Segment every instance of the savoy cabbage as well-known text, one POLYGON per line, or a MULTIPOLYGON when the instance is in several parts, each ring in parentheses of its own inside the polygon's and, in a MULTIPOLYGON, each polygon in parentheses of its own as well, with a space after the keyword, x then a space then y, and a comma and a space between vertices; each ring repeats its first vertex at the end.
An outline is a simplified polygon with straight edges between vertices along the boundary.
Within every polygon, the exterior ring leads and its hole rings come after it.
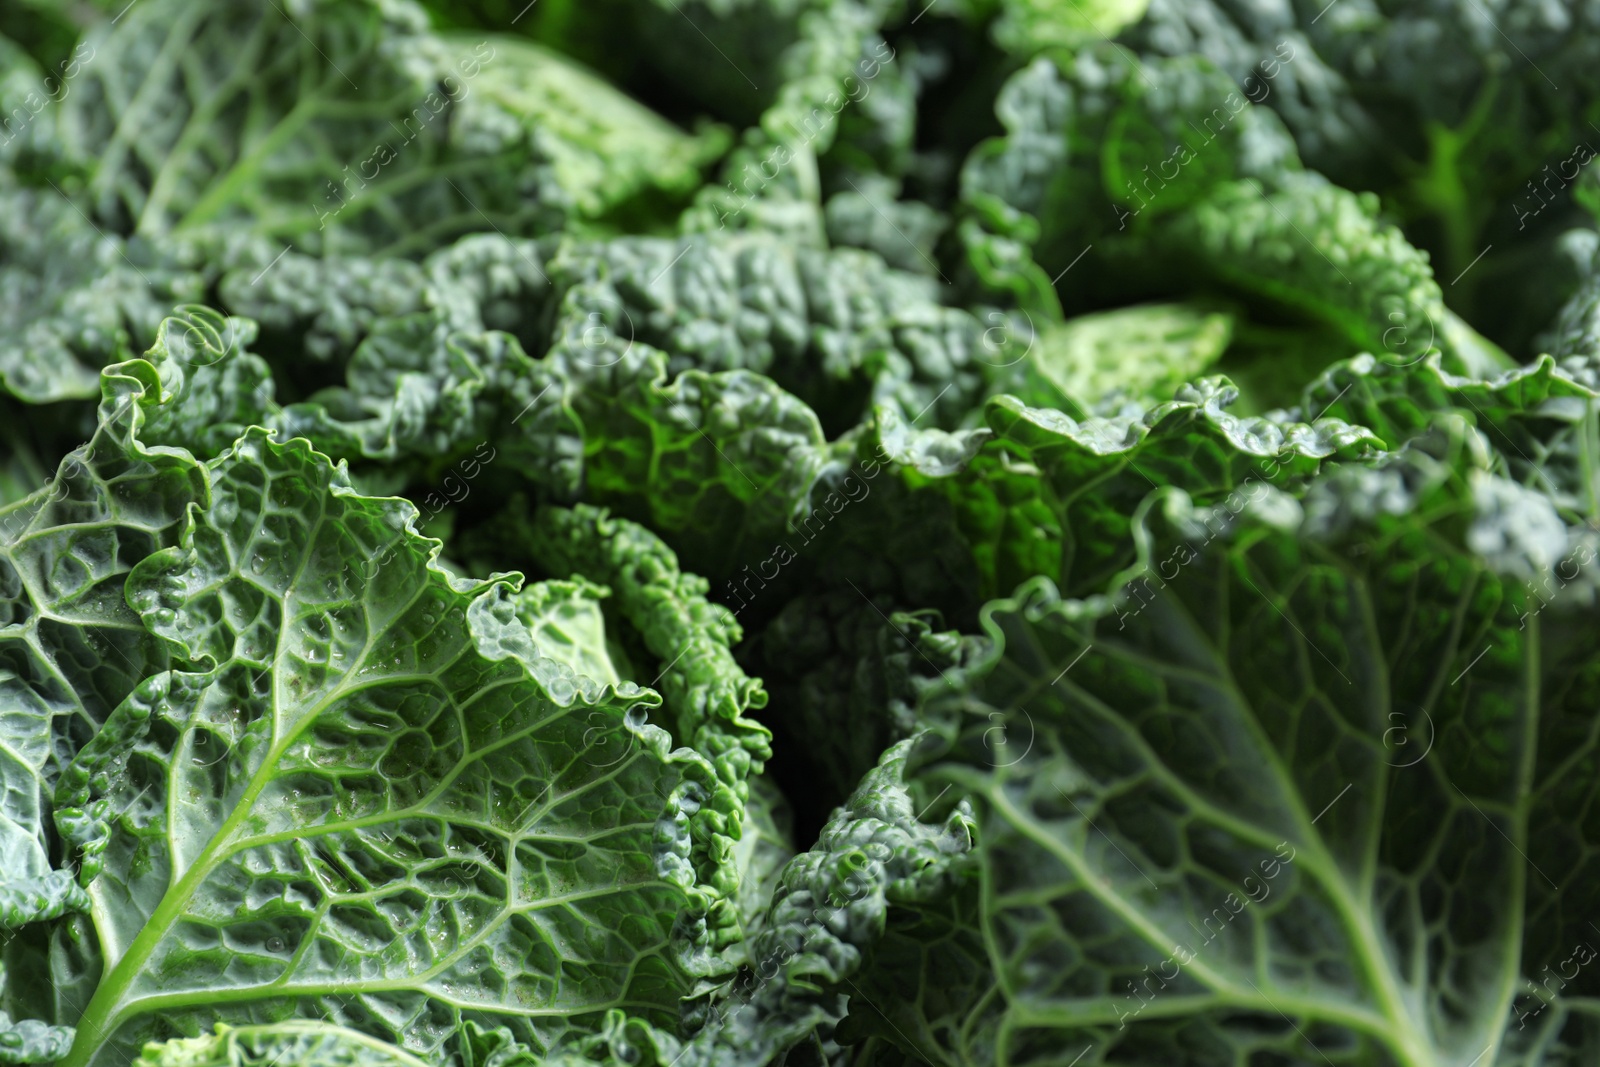
POLYGON ((0 13, 0 1063, 99 1067, 1576 1067, 1600 1062, 1600 254, 1595 6, 1587 0, 583 0, 17 0, 0 13))

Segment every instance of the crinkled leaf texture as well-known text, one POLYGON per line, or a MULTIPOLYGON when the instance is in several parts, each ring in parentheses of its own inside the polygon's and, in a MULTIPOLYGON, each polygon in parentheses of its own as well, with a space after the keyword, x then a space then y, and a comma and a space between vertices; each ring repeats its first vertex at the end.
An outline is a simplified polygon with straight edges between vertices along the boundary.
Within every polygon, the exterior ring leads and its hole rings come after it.
POLYGON ((210 456, 247 425, 264 425, 311 442, 318 450, 340 459, 383 461, 390 472, 407 473, 443 460, 474 461, 474 471, 498 455, 500 468, 516 468, 550 497, 626 506, 675 539, 694 567, 716 573, 736 551, 763 548, 801 514, 833 452, 812 409, 761 374, 739 369, 709 373, 693 369, 669 378, 666 353, 594 320, 576 294, 569 293, 544 358, 531 360, 514 335, 495 330, 453 328, 457 312, 476 318, 475 298, 458 291, 439 295, 448 308, 377 319, 350 359, 348 383, 286 407, 273 400, 273 379, 263 360, 245 349, 257 335, 253 322, 199 310, 162 331, 149 355, 164 388, 180 398, 152 431, 160 442, 210 456))
POLYGON ((708 583, 701 577, 681 572, 673 551, 645 527, 584 504, 571 508, 544 508, 534 517, 530 529, 530 546, 541 563, 555 571, 603 582, 613 587, 621 607, 653 655, 666 664, 657 680, 669 710, 676 714, 675 734, 700 751, 717 756, 720 772, 731 785, 741 783, 770 757, 770 731, 744 714, 766 706, 767 698, 759 680, 747 677, 730 652, 744 634, 730 609, 707 599, 708 583))
POLYGON ((963 238, 974 273, 988 287, 1010 291, 1024 307, 1053 318, 1061 305, 1087 309, 1185 293, 1206 297, 1224 293, 1242 302, 1257 342, 1234 345, 1267 407, 1294 395, 1307 376, 1333 360, 1366 351, 1413 362, 1437 346, 1453 371, 1503 369, 1512 361, 1449 314, 1428 258, 1381 215, 1376 195, 1349 191, 1301 168, 1293 141, 1270 109, 1253 106, 1231 79, 1200 57, 1134 59, 1108 43, 1070 56, 1038 60, 1012 76, 995 103, 1007 134, 978 146, 963 168, 963 238), (1085 255, 1084 269, 1067 273, 1085 255))
POLYGON ((130 569, 155 551, 176 544, 189 504, 206 502, 208 488, 196 462, 185 453, 148 447, 140 433, 158 406, 150 367, 134 363, 144 371, 107 373, 99 427, 90 441, 64 458, 54 478, 35 493, 0 511, 0 707, 4 712, 6 743, 1 761, 0 846, 5 873, 0 883, 0 922, 7 928, 0 944, 6 978, 0 990, 0 1060, 35 1063, 60 1058, 74 1039, 71 1028, 100 973, 100 964, 86 912, 90 899, 67 864, 52 824, 54 794, 63 771, 142 680, 169 667, 166 644, 145 628, 124 597, 130 569))
MULTIPOLYGON (((1600 1056, 1600 970, 1590 965, 1600 940, 1593 819, 1600 757, 1591 697, 1600 678, 1576 621, 1593 610, 1571 597, 1543 601, 1530 584, 1566 560, 1593 563, 1592 534, 1563 524, 1548 498, 1494 474, 1484 438, 1458 417, 1393 456, 1324 473, 1299 500, 1263 486, 1241 508, 1199 508, 1175 491, 1142 524, 1143 572, 1110 595, 1072 601, 1038 578, 984 612, 992 653, 981 682, 965 695, 936 697, 927 711, 951 732, 922 756, 924 779, 967 789, 976 806, 983 869, 981 930, 996 973, 996 990, 946 1001, 932 1031, 951 1035, 950 1062, 970 1062, 971 1037, 991 1034, 994 1061, 1015 1064, 1085 1062, 1208 1065, 1259 1063, 1410 1066, 1577 1064, 1600 1056)), ((921 982, 929 995, 951 987, 932 971, 921 982)))
MULTIPOLYGON (((307 1020, 293 1020, 285 1022, 234 1026, 220 1023, 210 1035, 148 1043, 132 1067, 436 1067, 433 1063, 359 1031, 329 1023, 307 1020)), ((579 1049, 538 1058, 529 1049, 515 1042, 506 1028, 486 1031, 470 1022, 462 1027, 459 1057, 463 1067, 568 1067, 585 1062, 582 1050, 598 1043, 591 1039, 579 1043, 579 1049)))
MULTIPOLYGON (((124 241, 100 231, 55 190, 0 188, 0 390, 32 404, 97 396, 99 369, 119 357, 126 358, 151 339, 154 330, 173 305, 201 298, 201 279, 175 255, 156 254, 148 245, 124 241)), ((10 186, 7 175, 0 178, 0 186, 10 186)))
POLYGON ((1010 394, 991 398, 984 409, 989 428, 981 437, 907 428, 885 408, 878 411, 878 431, 886 453, 907 467, 912 483, 947 495, 955 507, 958 524, 978 563, 986 594, 994 595, 1041 574, 1072 592, 1103 588, 1113 574, 1133 561, 1135 512, 1158 485, 1180 487, 1203 503, 1213 503, 1246 488, 1302 481, 1329 459, 1359 457, 1375 451, 1379 439, 1367 428, 1324 416, 1309 424, 1280 418, 1242 417, 1228 411, 1238 394, 1226 377, 1181 386, 1173 399, 1132 413, 1076 419, 1056 409, 1031 407, 1010 394))
POLYGON ((52 798, 62 770, 107 721, 116 706, 146 677, 167 668, 166 645, 148 632, 126 602, 124 586, 131 568, 150 554, 176 542, 188 505, 206 500, 206 485, 195 462, 186 455, 147 448, 140 434, 155 408, 152 395, 136 377, 108 374, 99 427, 92 440, 66 457, 46 487, 0 511, 0 708, 4 709, 5 744, 0 751, 0 781, 5 784, 0 816, 0 925, 10 928, 85 907, 88 900, 69 872, 52 869, 56 856, 50 830, 52 798))
POLYGON ((866 252, 793 249, 768 234, 559 243, 464 239, 430 259, 427 270, 375 270, 382 260, 319 261, 288 253, 253 286, 223 284, 245 311, 262 316, 262 352, 285 332, 308 331, 315 354, 346 359, 344 381, 287 406, 275 400, 274 370, 254 351, 258 330, 249 320, 194 309, 155 338, 148 359, 159 369, 164 388, 180 396, 151 438, 211 457, 251 424, 306 438, 329 456, 435 479, 439 465, 489 447, 551 498, 610 504, 670 537, 690 567, 720 578, 730 559, 760 551, 814 510, 813 492, 829 466, 847 457, 827 437, 853 427, 874 402, 920 424, 956 424, 1004 368, 998 339, 1018 326, 990 311, 986 319, 943 304, 932 280, 894 271, 866 252), (817 411, 842 413, 838 426, 824 428, 817 411))
POLYGON ((1129 402, 1159 402, 1215 364, 1229 343, 1233 322, 1225 311, 1193 304, 1144 304, 1078 316, 1061 325, 1043 327, 1027 347, 1024 377, 1035 405, 1057 407, 1074 414, 1103 413, 1129 402))
POLYGON ((771 755, 771 732, 746 714, 766 706, 767 696, 760 679, 748 677, 731 654, 743 632, 729 609, 706 598, 706 579, 680 571, 675 554, 657 536, 639 524, 609 516, 604 510, 581 504, 574 508, 543 507, 525 529, 513 528, 543 567, 556 573, 605 582, 614 592, 619 610, 652 657, 662 665, 651 684, 659 687, 672 735, 706 758, 717 775, 718 786, 706 799, 696 821, 697 840, 717 862, 701 872, 701 881, 723 896, 706 917, 708 944, 714 950, 731 949, 737 958, 744 948, 736 899, 741 877, 733 855, 718 843, 741 839, 752 775, 758 775, 771 755))
POLYGON ((75 88, 49 116, 59 168, 77 172, 73 187, 91 216, 114 230, 152 235, 221 223, 275 236, 324 254, 387 250, 417 254, 485 224, 507 232, 554 229, 579 217, 599 217, 640 195, 685 196, 700 184, 699 165, 718 154, 727 136, 718 129, 699 137, 687 135, 558 54, 499 34, 455 37, 430 31, 426 11, 408 0, 304 1, 287 5, 148 0, 118 19, 99 24, 85 40, 93 55, 75 88))
POLYGON ((992 323, 959 308, 945 306, 936 280, 888 267, 879 257, 852 249, 811 249, 760 231, 695 235, 676 240, 634 238, 568 244, 547 265, 553 281, 564 290, 560 317, 576 326, 559 325, 555 336, 600 367, 611 363, 630 343, 645 343, 667 352, 669 373, 744 369, 765 375, 812 407, 835 434, 855 423, 869 399, 898 404, 909 418, 922 412, 932 424, 954 423, 982 390, 985 364, 1000 364, 992 323))
POLYGON ((712 1065, 766 1062, 786 1048, 821 1033, 823 1040, 841 1015, 866 948, 882 934, 888 914, 895 905, 938 895, 965 870, 973 840, 968 807, 959 804, 943 823, 922 823, 904 780, 909 740, 890 746, 824 828, 814 847, 791 861, 781 872, 764 925, 750 947, 751 966, 728 999, 712 1005, 704 1027, 685 1050, 683 1063, 712 1065))
POLYGON ((813 848, 790 861, 778 875, 770 906, 751 942, 749 964, 736 981, 687 1020, 699 1029, 684 1042, 639 1020, 615 1020, 609 1040, 611 1059, 662 1067, 737 1067, 769 1063, 797 1045, 838 1055, 832 1033, 850 1001, 863 995, 854 981, 868 947, 881 936, 892 911, 942 899, 971 872, 973 838, 969 807, 957 803, 942 823, 922 823, 903 778, 911 740, 888 747, 845 804, 836 809, 813 848))
POLYGON ((278 1024, 233 1026, 219 1024, 212 1033, 193 1038, 178 1038, 162 1043, 149 1043, 135 1062, 135 1067, 267 1067, 270 1063, 284 1067, 427 1067, 427 1061, 355 1030, 319 1022, 297 1020, 278 1024))
POLYGON ((1432 353, 1415 366, 1401 366, 1364 355, 1336 364, 1306 388, 1300 410, 1310 409, 1371 428, 1393 448, 1457 413, 1470 419, 1493 443, 1508 476, 1545 494, 1570 520, 1600 518, 1600 504, 1595 495, 1600 450, 1594 444, 1597 404, 1600 399, 1600 361, 1594 355, 1542 356, 1533 362, 1483 380, 1451 374, 1432 353))
POLYGON ((240 1026, 314 1018, 346 1026, 432 1060, 461 1055, 465 1022, 503 1028, 537 1051, 592 1028, 614 1007, 669 1025, 692 978, 694 917, 703 905, 695 882, 691 827, 714 772, 690 750, 668 751, 667 733, 642 722, 650 691, 599 683, 537 653, 512 598, 516 576, 454 580, 432 563, 440 544, 415 534, 410 503, 357 495, 342 472, 300 439, 278 445, 256 428, 204 468, 210 506, 191 508, 179 544, 144 558, 128 576, 128 600, 177 661, 136 688, 60 777, 57 823, 80 851, 104 968, 63 1065, 116 1063, 150 1040, 197 1036, 220 1022, 240 1026))
POLYGON ((218 0, 144 0, 114 18, 94 20, 67 66, 66 87, 43 109, 35 92, 26 108, 7 89, 17 75, 0 49, 0 158, 17 166, 0 168, 0 388, 31 403, 95 396, 97 371, 144 348, 173 304, 211 299, 285 332, 286 347, 322 358, 348 351, 374 310, 400 314, 418 309, 423 283, 416 264, 362 255, 425 255, 465 233, 542 234, 564 229, 655 228, 701 185, 701 170, 726 148, 727 131, 709 124, 689 135, 559 53, 504 35, 455 36, 430 31, 425 10, 407 0, 316 0, 263 4, 218 0))

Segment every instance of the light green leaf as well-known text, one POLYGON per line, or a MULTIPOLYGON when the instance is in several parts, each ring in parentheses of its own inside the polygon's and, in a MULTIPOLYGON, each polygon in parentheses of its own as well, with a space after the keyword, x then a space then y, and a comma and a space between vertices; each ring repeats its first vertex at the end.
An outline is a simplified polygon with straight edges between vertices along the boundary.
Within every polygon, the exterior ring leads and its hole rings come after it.
POLYGON ((1106 401, 1139 401, 1156 404, 1168 398, 1183 383, 1200 375, 1219 359, 1231 339, 1233 320, 1228 313, 1177 303, 1136 306, 1074 317, 1063 324, 1043 326, 1027 355, 1032 368, 1068 402, 1079 405, 1085 415, 1106 401))
POLYGON ((517 616, 529 629, 537 654, 567 665, 576 675, 589 678, 603 685, 620 685, 621 679, 607 651, 608 643, 600 601, 611 594, 608 588, 579 579, 573 580, 552 580, 531 584, 515 597, 517 616))
POLYGON ((215 1032, 195 1038, 178 1038, 162 1043, 147 1043, 133 1067, 337 1067, 428 1067, 428 1062, 391 1045, 349 1028, 311 1021, 293 1021, 267 1025, 217 1026, 215 1032))
MULTIPOLYGON (((659 197, 687 197, 701 185, 701 168, 721 156, 731 139, 726 129, 709 125, 692 137, 558 52, 516 38, 495 36, 491 48, 493 59, 485 61, 481 78, 462 102, 461 120, 470 132, 461 139, 467 143, 509 126, 544 156, 555 186, 571 199, 574 212, 582 218, 601 219, 646 191, 659 197)), ((441 45, 447 54, 469 54, 484 38, 467 34, 444 35, 441 45)))
POLYGON ((249 351, 258 336, 253 320, 223 316, 204 306, 188 306, 161 322, 152 345, 138 362, 120 365, 131 369, 145 363, 154 369, 159 387, 154 389, 141 428, 142 438, 151 444, 184 448, 204 458, 220 453, 251 425, 274 425, 281 411, 274 400, 272 375, 264 360, 249 351))
POLYGON ((1144 14, 1151 0, 1000 0, 1001 15, 991 30, 997 44, 1008 51, 1025 56, 1053 47, 1081 45, 1111 38, 1124 28, 1138 21, 1144 14))
POLYGON ((127 595, 147 626, 170 645, 181 666, 150 678, 122 703, 61 779, 58 821, 68 841, 99 853, 85 870, 105 969, 63 1067, 110 1063, 148 1042, 212 1027, 316 1018, 352 1028, 428 1058, 452 1055, 463 1022, 505 1027, 538 1051, 592 1027, 614 1005, 665 1023, 689 980, 674 929, 706 904, 694 878, 696 814, 713 772, 640 718, 654 695, 630 685, 603 687, 559 667, 532 675, 497 627, 523 625, 492 608, 511 594, 511 579, 454 580, 430 563, 439 545, 414 533, 415 509, 402 500, 365 498, 302 440, 279 445, 255 428, 205 468, 212 502, 191 512, 180 543, 135 567, 127 595), (592 714, 612 744, 601 767, 592 714))
POLYGON ((741 841, 752 779, 772 755, 770 730, 747 715, 768 703, 760 679, 747 677, 731 650, 742 638, 742 630, 729 609, 708 599, 706 579, 680 571, 676 556, 660 538, 638 523, 610 517, 604 510, 580 504, 572 509, 545 507, 528 520, 514 508, 497 524, 501 529, 484 543, 516 558, 527 552, 549 573, 603 582, 615 598, 616 611, 648 657, 650 685, 661 690, 672 738, 707 758, 720 784, 705 800, 697 822, 697 841, 716 862, 702 869, 700 880, 721 895, 704 919, 708 966, 731 973, 743 950, 739 897, 742 873, 738 860, 720 844, 741 841), (725 964, 711 963, 712 957, 729 954, 725 964))
POLYGON ((141 622, 125 601, 125 583, 133 565, 177 540, 188 505, 207 501, 207 487, 196 462, 186 454, 151 448, 141 439, 141 427, 160 409, 154 373, 143 364, 108 370, 99 428, 90 442, 68 455, 44 488, 0 510, 0 704, 6 733, 0 768, 5 797, 0 807, 0 921, 4 926, 4 1011, 17 1021, 0 1040, 0 1055, 18 1063, 59 1058, 73 1039, 71 1029, 54 1024, 77 1022, 80 988, 98 974, 97 950, 83 941, 89 923, 77 912, 91 903, 71 870, 64 869, 59 843, 51 829, 53 798, 61 773, 140 681, 167 668, 168 650, 141 622), (50 930, 28 924, 60 917, 50 930))
POLYGON ((50 845, 50 800, 61 772, 136 684, 167 667, 166 648, 145 629, 123 598, 130 568, 152 553, 175 542, 187 505, 206 500, 205 484, 194 461, 186 455, 152 451, 140 438, 140 428, 156 405, 148 368, 143 378, 108 371, 100 428, 92 440, 68 456, 47 486, 0 511, 0 700, 6 731, 0 761, 5 800, 0 810, 0 856, 6 876, 0 883, 0 921, 10 928, 88 904, 69 874, 55 870, 50 845))

